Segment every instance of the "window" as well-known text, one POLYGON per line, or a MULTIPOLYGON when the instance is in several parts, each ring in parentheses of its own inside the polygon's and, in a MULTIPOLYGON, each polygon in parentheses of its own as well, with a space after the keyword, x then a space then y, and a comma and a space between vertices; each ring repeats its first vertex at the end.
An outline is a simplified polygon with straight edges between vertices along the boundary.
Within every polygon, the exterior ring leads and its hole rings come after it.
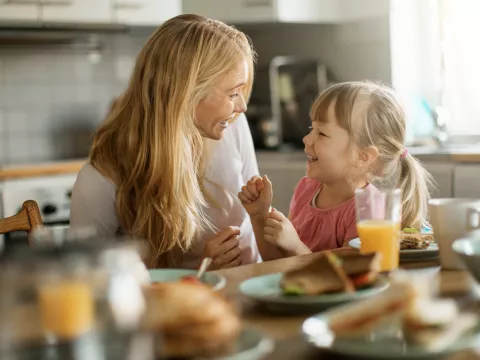
POLYGON ((470 134, 474 133, 480 135, 480 96, 479 92, 480 78, 480 0, 440 0, 441 4, 440 9, 441 35, 443 56, 443 90, 442 101, 446 109, 450 112, 451 120, 447 125, 449 132, 456 134, 470 134))
POLYGON ((480 0, 391 0, 392 8, 391 14, 392 84, 401 93, 418 93, 432 108, 443 106, 449 115, 447 119, 447 131, 453 135, 480 135, 480 97, 477 93, 480 82, 480 0))

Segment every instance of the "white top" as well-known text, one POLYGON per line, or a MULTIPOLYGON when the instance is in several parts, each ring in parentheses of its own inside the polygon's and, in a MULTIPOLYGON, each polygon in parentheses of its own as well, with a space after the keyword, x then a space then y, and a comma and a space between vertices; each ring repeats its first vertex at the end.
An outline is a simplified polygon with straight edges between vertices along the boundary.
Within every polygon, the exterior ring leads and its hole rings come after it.
MULTIPOLYGON (((228 226, 239 226, 241 231, 240 240, 241 255, 244 264, 255 263, 261 261, 250 220, 248 215, 237 198, 237 194, 245 183, 253 176, 259 173, 251 135, 246 118, 242 113, 225 131, 223 139, 215 142, 209 157, 205 174, 206 178, 214 181, 217 185, 212 184, 208 181, 205 182, 206 191, 222 206, 223 210, 210 206, 205 209, 205 213, 213 224, 219 231, 228 226), (230 195, 221 189, 218 185, 227 190, 230 195)), ((72 229, 83 227, 95 227, 99 236, 112 237, 120 232, 120 226, 115 207, 116 188, 113 182, 106 178, 91 165, 87 164, 80 171, 74 186, 72 195, 70 224, 72 229)), ((183 257, 181 268, 195 268, 199 266, 205 242, 215 234, 210 230, 206 230, 199 234, 191 249, 183 257)))

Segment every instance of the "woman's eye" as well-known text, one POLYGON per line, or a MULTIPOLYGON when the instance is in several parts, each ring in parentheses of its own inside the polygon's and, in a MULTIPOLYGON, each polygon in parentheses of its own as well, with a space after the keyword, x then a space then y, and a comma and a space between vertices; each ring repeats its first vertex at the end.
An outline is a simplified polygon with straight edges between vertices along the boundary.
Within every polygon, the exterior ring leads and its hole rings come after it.
POLYGON ((231 95, 230 94, 230 98, 234 99, 235 98, 240 94, 236 93, 231 95))
POLYGON ((322 136, 326 136, 324 133, 320 132, 318 132, 318 135, 322 136))

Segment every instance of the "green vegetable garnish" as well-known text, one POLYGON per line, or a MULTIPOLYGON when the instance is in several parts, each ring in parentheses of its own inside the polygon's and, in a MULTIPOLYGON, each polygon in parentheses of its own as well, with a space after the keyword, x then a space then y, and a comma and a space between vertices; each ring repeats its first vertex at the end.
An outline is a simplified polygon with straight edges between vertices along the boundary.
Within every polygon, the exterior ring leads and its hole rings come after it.
POLYGON ((410 227, 405 227, 403 230, 404 233, 417 233, 419 232, 416 228, 410 227))
POLYGON ((299 286, 291 285, 290 285, 283 288, 283 294, 286 295, 291 296, 295 296, 304 295, 305 293, 304 289, 299 286))

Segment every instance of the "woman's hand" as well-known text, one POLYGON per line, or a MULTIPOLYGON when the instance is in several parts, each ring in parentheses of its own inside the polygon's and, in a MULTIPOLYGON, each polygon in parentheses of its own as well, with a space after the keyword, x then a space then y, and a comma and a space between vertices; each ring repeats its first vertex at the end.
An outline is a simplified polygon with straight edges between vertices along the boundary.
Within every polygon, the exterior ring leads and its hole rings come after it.
POLYGON ((218 233, 206 243, 203 253, 203 257, 211 257, 213 260, 210 269, 213 270, 236 267, 242 264, 241 258, 240 257, 241 251, 239 247, 239 241, 240 229, 237 227, 229 226, 218 233))
POLYGON ((251 218, 263 218, 269 213, 273 195, 271 182, 266 175, 262 178, 258 176, 254 176, 248 181, 246 185, 242 187, 241 191, 238 196, 248 214, 249 214, 251 218))
POLYGON ((267 242, 276 246, 288 256, 298 255, 311 253, 307 246, 301 241, 293 225, 287 217, 282 213, 274 209, 266 216, 264 231, 264 238, 267 242))

